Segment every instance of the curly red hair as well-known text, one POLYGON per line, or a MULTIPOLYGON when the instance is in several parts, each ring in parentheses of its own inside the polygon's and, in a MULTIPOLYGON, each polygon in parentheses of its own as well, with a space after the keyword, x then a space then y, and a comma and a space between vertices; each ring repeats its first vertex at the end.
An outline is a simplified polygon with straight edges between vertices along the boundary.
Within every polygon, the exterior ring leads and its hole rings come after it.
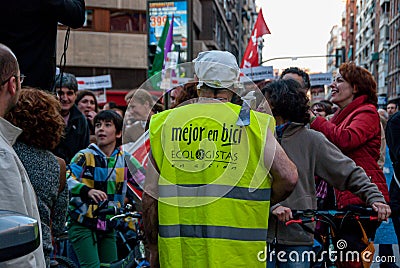
POLYGON ((16 105, 6 116, 5 118, 23 130, 18 140, 28 145, 47 150, 51 150, 55 148, 62 138, 65 126, 64 120, 60 113, 61 109, 61 105, 54 95, 35 88, 24 88, 20 90, 20 95, 16 105))
POLYGON ((351 86, 356 88, 357 92, 354 98, 356 98, 362 95, 368 95, 368 102, 373 103, 371 104, 377 105, 377 84, 372 74, 366 69, 358 66, 353 62, 345 62, 339 67, 339 72, 342 76, 351 86))

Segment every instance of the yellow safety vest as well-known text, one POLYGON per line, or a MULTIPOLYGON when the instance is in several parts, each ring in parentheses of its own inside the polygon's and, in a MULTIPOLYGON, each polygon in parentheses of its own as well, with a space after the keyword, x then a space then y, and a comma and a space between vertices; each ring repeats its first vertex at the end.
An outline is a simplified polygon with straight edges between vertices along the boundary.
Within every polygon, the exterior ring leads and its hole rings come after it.
POLYGON ((265 267, 266 263, 258 259, 259 253, 265 250, 269 215, 271 182, 264 164, 264 151, 267 128, 274 129, 274 121, 271 116, 251 111, 250 126, 242 127, 235 125, 241 107, 230 103, 196 103, 163 112, 152 116, 150 124, 150 140, 153 157, 160 171, 158 208, 159 220, 159 254, 161 267, 265 267))

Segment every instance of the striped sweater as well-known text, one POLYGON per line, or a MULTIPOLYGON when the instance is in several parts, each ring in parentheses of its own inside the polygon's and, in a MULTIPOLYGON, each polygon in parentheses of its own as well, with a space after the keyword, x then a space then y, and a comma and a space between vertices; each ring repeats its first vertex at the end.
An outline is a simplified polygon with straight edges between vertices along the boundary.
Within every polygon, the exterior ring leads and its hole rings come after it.
POLYGON ((108 207, 116 206, 121 207, 124 203, 128 180, 141 181, 144 179, 144 169, 134 157, 123 151, 117 147, 109 158, 102 152, 96 144, 90 144, 88 148, 80 151, 74 156, 67 171, 67 181, 71 196, 69 204, 69 213, 70 219, 90 228, 94 230, 101 230, 105 231, 111 229, 110 223, 106 220, 112 216, 93 216, 93 212, 98 208, 98 204, 88 198, 88 194, 89 190, 94 189, 100 190, 106 193, 108 197, 108 207), (130 161, 129 170, 126 161, 130 161))

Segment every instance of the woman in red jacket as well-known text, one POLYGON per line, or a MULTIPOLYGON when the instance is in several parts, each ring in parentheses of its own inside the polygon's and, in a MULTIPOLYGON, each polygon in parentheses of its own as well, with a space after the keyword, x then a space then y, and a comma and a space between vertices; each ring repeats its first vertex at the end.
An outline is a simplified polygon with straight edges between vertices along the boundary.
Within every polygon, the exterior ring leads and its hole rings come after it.
MULTIPOLYGON (((379 167, 377 163, 380 155, 380 145, 381 139, 380 120, 377 111, 377 85, 371 73, 351 62, 347 62, 340 65, 339 72, 330 86, 332 95, 331 101, 340 108, 329 121, 322 117, 313 115, 311 119, 311 128, 321 132, 332 142, 341 149, 343 153, 355 161, 357 165, 362 167, 370 178, 372 182, 376 184, 388 203, 388 189, 383 172, 379 167)), ((359 198, 348 191, 341 191, 335 190, 337 205, 340 210, 350 205, 360 205, 365 206, 365 203, 359 198)), ((343 235, 350 247, 353 243, 349 240, 359 241, 356 226, 346 226, 343 231, 349 230, 348 234, 344 233, 343 235)), ((373 238, 378 224, 365 224, 366 229, 368 236, 373 238)), ((353 262, 350 267, 356 267, 353 262)), ((355 242, 353 247, 358 247, 355 242)))

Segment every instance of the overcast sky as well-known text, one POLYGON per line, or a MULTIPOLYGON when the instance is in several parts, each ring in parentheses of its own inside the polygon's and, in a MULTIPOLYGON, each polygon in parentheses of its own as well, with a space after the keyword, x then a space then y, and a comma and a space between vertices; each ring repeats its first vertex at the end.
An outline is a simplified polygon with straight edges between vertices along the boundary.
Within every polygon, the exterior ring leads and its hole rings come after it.
MULTIPOLYGON (((334 25, 340 25, 341 17, 345 9, 345 5, 344 0, 256 0, 257 6, 262 8, 265 21, 271 32, 269 35, 264 35, 264 39, 263 60, 279 57, 322 55, 326 54, 326 45, 330 37, 330 31, 334 25)), ((272 65, 274 69, 284 69, 291 66, 310 69, 310 72, 326 72, 326 58, 307 58, 309 59, 287 60, 274 60, 263 64, 268 66, 272 65)))

